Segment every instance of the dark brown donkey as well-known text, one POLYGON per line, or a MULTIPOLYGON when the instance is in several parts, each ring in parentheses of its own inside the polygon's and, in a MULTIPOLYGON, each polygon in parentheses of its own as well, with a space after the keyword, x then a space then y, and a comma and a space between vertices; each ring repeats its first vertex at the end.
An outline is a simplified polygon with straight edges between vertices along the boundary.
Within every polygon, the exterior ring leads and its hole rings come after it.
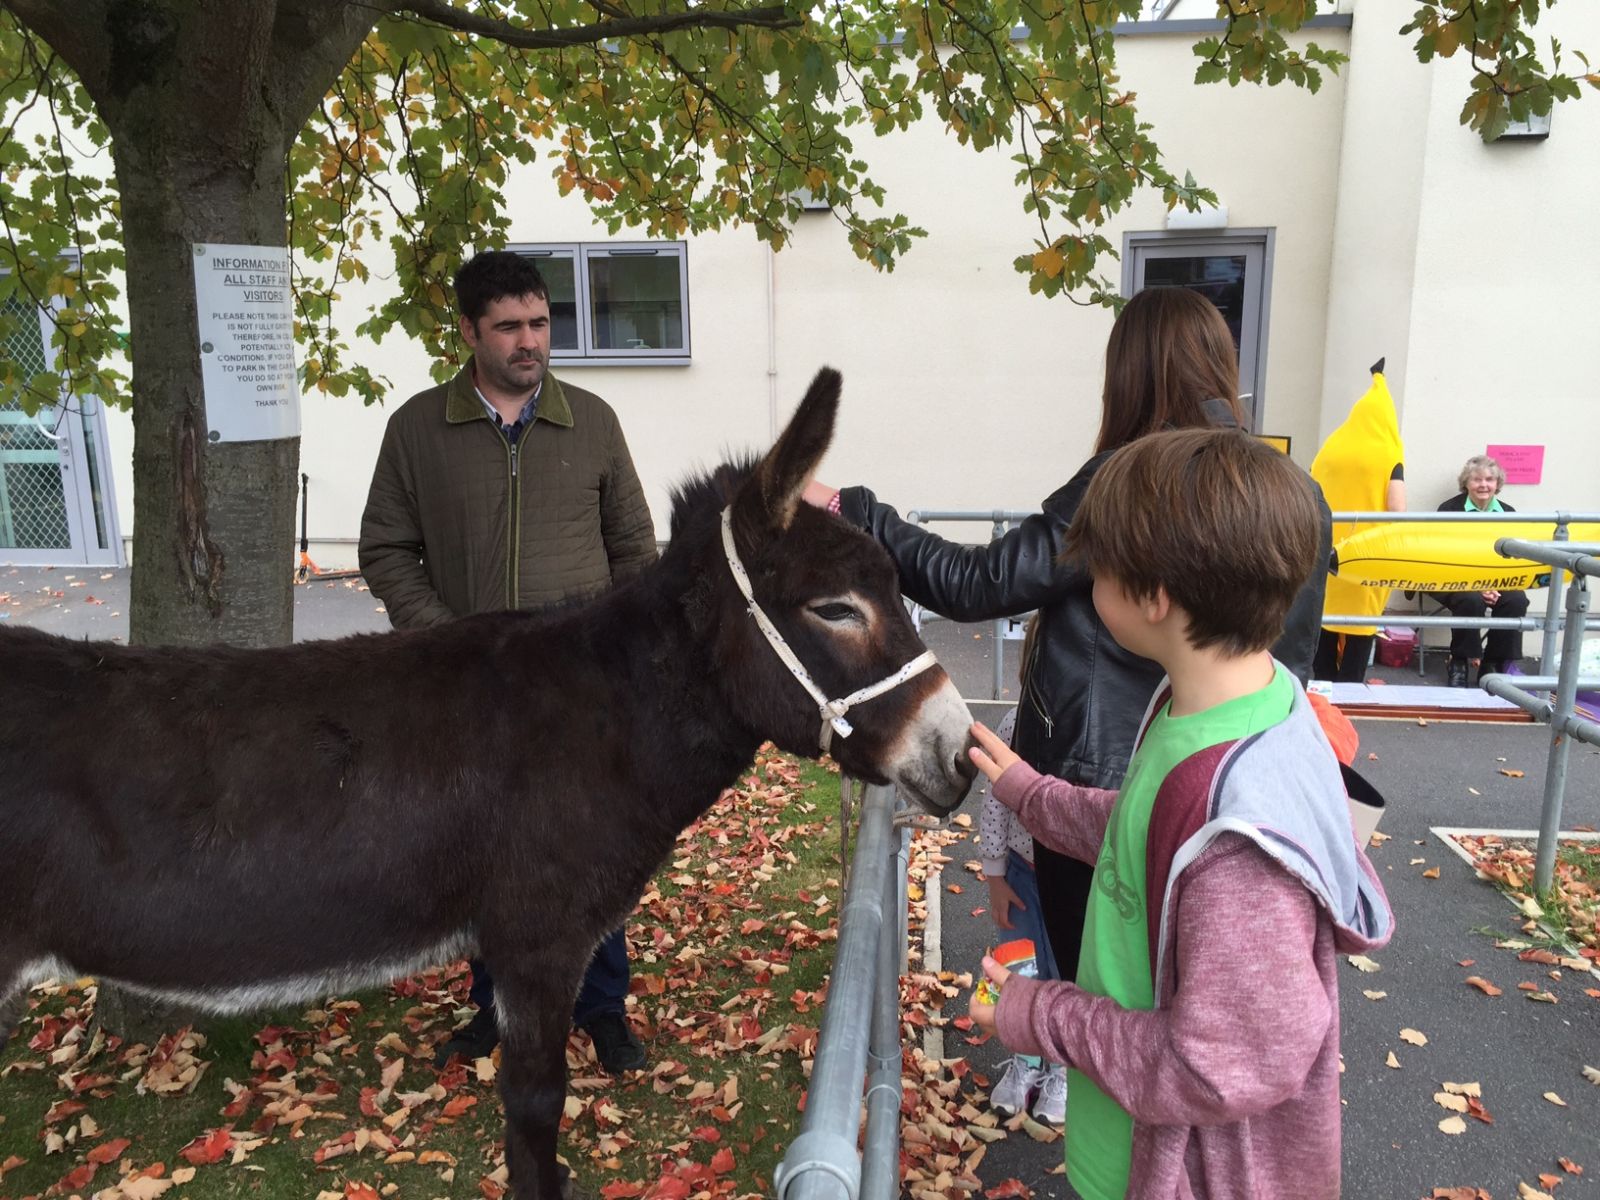
POLYGON ((41 977, 87 975, 220 1014, 302 1001, 386 981, 476 950, 494 974, 503 1042, 500 1082, 514 1195, 554 1199, 562 1188, 554 1154, 565 1089, 564 1049, 581 974, 599 938, 622 921, 682 830, 735 781, 763 740, 814 757, 824 743, 852 775, 899 785, 934 813, 954 807, 969 784, 968 713, 943 670, 930 662, 902 608, 892 563, 872 540, 799 499, 833 432, 840 376, 821 371, 777 445, 758 463, 723 467, 675 494, 670 547, 655 568, 589 606, 554 618, 492 613, 433 628, 260 650, 132 648, 0 627, 0 1012, 41 977))

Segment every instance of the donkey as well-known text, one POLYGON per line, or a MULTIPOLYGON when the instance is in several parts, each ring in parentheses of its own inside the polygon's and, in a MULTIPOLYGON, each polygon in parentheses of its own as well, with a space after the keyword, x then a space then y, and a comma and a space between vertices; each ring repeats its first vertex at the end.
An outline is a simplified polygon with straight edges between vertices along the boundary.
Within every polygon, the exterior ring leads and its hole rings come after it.
POLYGON ((775 446, 759 461, 725 465, 675 492, 669 549, 651 570, 585 607, 549 618, 497 612, 431 628, 264 649, 131 648, 0 627, 0 1012, 42 977, 90 975, 133 991, 221 1014, 301 1002, 389 980, 476 951, 496 978, 508 1164, 515 1197, 552 1200, 564 1190, 555 1147, 566 1087, 564 1049, 579 981, 599 938, 622 922, 681 831, 734 782, 764 740, 804 756, 829 751, 851 775, 898 786, 932 813, 949 812, 969 788, 969 714, 946 674, 923 648, 899 600, 895 568, 875 541, 800 499, 833 434, 841 378, 824 368, 775 446))

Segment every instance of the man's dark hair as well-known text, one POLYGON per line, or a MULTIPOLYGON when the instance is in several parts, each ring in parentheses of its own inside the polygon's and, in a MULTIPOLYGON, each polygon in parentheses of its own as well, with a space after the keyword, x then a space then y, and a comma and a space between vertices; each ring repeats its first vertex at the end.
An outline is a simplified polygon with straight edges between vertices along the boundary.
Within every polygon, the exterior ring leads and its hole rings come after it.
POLYGON ((548 287, 534 262, 525 256, 509 251, 486 251, 478 254, 459 268, 453 282, 460 314, 476 325, 491 303, 506 296, 517 297, 533 296, 549 301, 548 287))

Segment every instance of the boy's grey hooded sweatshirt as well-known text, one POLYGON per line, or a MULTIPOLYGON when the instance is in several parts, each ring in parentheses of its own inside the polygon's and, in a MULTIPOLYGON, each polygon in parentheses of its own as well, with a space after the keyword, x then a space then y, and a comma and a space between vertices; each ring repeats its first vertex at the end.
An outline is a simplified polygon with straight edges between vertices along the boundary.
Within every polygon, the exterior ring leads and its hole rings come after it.
MULTIPOLYGON (((999 1034, 1009 1049, 1062 1061, 1086 1074, 1135 1118, 1129 1197, 1136 1199, 1263 1200, 1284 1196, 1333 1200, 1340 1191, 1338 954, 1365 952, 1388 943, 1394 920, 1378 877, 1355 842, 1339 765, 1299 685, 1286 720, 1250 738, 1211 747, 1178 764, 1162 783, 1152 812, 1145 867, 1156 1009, 1136 1012, 1070 984, 1011 978, 996 1010, 999 1034)), ((1087 861, 1096 862, 1116 793, 1042 776, 1020 762, 1001 775, 993 790, 1041 843, 1087 861)), ((1171 694, 1164 684, 1146 712, 1145 726, 1171 694)))

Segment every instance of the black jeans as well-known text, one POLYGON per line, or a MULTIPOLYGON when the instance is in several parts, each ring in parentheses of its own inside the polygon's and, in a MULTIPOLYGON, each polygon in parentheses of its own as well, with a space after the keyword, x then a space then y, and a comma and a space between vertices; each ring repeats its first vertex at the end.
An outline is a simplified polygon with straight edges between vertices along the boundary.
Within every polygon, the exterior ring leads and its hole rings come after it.
POLYGON ((1324 628, 1320 633, 1312 671, 1312 679, 1341 682, 1364 682, 1376 635, 1341 634, 1324 628), (1344 639, 1343 655, 1338 651, 1341 635, 1344 639))
MULTIPOLYGON (((1450 650, 1452 658, 1470 659, 1479 658, 1503 662, 1518 660, 1523 656, 1523 635, 1520 629, 1492 629, 1487 631, 1487 645, 1483 636, 1485 631, 1474 628, 1453 628, 1450 650)), ((1431 593, 1433 598, 1456 616, 1482 618, 1492 610, 1495 617, 1520 618, 1526 615, 1530 603, 1524 591, 1505 591, 1500 593, 1498 602, 1491 607, 1479 591, 1455 593, 1431 593)))

